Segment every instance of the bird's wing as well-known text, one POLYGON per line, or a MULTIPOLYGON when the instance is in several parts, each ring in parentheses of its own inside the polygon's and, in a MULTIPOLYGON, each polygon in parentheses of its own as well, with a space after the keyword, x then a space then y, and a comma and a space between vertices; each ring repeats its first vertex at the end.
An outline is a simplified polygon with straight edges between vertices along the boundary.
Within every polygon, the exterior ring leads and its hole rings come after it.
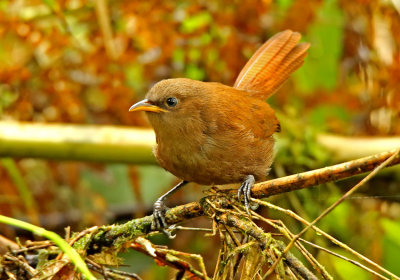
POLYGON ((290 74, 298 69, 302 65, 307 54, 307 50, 311 44, 307 43, 297 43, 301 38, 300 33, 287 30, 276 34, 272 37, 260 47, 247 63, 241 71, 234 85, 236 88, 250 92, 251 96, 263 99, 269 98, 288 78, 290 74))
POLYGON ((246 93, 241 90, 234 89, 224 85, 216 83, 209 83, 217 94, 209 94, 212 98, 208 104, 202 112, 202 119, 207 128, 205 130, 207 134, 222 140, 226 138, 233 139, 243 137, 250 134, 255 139, 267 139, 274 133, 279 131, 280 127, 279 122, 269 104, 263 100, 247 96, 246 93))

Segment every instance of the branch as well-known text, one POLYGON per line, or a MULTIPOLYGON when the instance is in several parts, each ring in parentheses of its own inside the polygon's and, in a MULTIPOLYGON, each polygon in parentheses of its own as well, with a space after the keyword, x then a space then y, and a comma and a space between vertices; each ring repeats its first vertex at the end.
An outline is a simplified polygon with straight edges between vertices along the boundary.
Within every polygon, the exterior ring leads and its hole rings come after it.
MULTIPOLYGON (((269 233, 265 233, 261 228, 257 227, 251 225, 250 221, 244 218, 233 215, 222 214, 218 218, 219 221, 225 224, 236 228, 240 230, 245 234, 252 236, 262 244, 266 246, 275 246, 280 252, 284 251, 285 247, 283 243, 271 238, 271 236, 269 233)), ((295 269, 297 273, 301 275, 304 279, 317 280, 318 278, 313 274, 295 257, 289 252, 285 252, 285 261, 291 268, 295 269)))
MULTIPOLYGON (((377 166, 393 155, 395 151, 391 151, 328 167, 262 182, 254 185, 252 189, 252 198, 265 198, 274 195, 314 186, 328 182, 346 178, 373 170, 377 166)), ((135 219, 120 225, 104 226, 101 231, 92 238, 91 245, 99 248, 103 246, 119 245, 131 240, 137 236, 144 235, 151 232, 151 228, 152 216, 146 216, 146 217, 135 219)), ((202 201, 206 200, 210 197, 223 196, 233 197, 237 195, 237 189, 232 189, 228 190, 221 190, 207 197, 203 198, 201 202, 193 202, 172 208, 166 211, 166 220, 168 224, 176 224, 186 220, 204 215, 207 210, 202 208, 202 201)), ((390 166, 400 163, 400 157, 398 154, 389 165, 390 166)), ((227 201, 220 207, 229 207, 229 201, 227 201)))
MULTIPOLYGON (((290 242, 285 249, 283 253, 275 262, 268 271, 266 275, 268 275, 272 273, 274 269, 281 259, 283 255, 285 255, 298 239, 310 228, 329 213, 336 207, 355 192, 383 168, 391 163, 394 159, 399 158, 400 149, 397 149, 392 155, 383 162, 375 169, 364 178, 356 185, 348 191, 339 199, 329 207, 326 209, 316 218, 304 228, 301 232, 294 236, 294 237, 290 242)), ((398 278, 394 275, 390 275, 393 277, 400 280, 400 278, 398 278)))
MULTIPOLYGON (((152 148, 156 143, 153 129, 97 125, 51 124, 8 121, 0 121, 0 157, 29 157, 62 160, 75 160, 105 162, 114 162, 138 164, 155 164, 156 161, 152 153, 152 148)), ((367 137, 363 138, 349 137, 327 134, 317 134, 317 142, 334 153, 333 160, 346 160, 395 148, 400 146, 400 137, 367 137)))
POLYGON ((152 153, 153 146, 155 145, 155 138, 154 133, 151 129, 131 128, 112 126, 78 125, 60 124, 23 123, 19 122, 0 121, 0 157, 26 157, 41 158, 61 160, 76 160, 102 162, 112 162, 138 164, 155 164, 156 161, 152 153))
MULTIPOLYGON (((286 250, 284 246, 246 217, 245 213, 238 209, 238 203, 231 197, 236 195, 238 190, 227 190, 221 191, 214 188, 199 202, 193 202, 170 209, 166 213, 166 219, 169 224, 174 224, 200 216, 206 216, 212 218, 218 225, 222 224, 240 230, 246 236, 251 236, 257 240, 260 245, 260 249, 269 254, 268 262, 276 260, 277 264, 284 254, 284 261, 291 271, 305 279, 317 279, 314 274, 307 269, 294 257, 286 250)), ((400 156, 393 151, 380 154, 329 167, 256 184, 253 189, 253 197, 266 197, 276 194, 313 186, 325 182, 341 179, 372 170, 390 157, 393 165, 400 162, 400 156)), ((105 226, 75 235, 71 241, 73 248, 88 255, 94 255, 98 253, 107 253, 115 255, 125 248, 127 244, 137 239, 137 237, 151 233, 152 216, 132 220, 124 224, 105 226)), ((277 268, 276 273, 285 274, 280 264, 277 268)))
MULTIPOLYGON (((278 194, 306 188, 329 182, 336 181, 347 178, 373 170, 383 162, 395 153, 395 150, 386 152, 331 166, 310 171, 292 175, 256 184, 252 189, 252 196, 255 198, 263 198, 278 194)), ((398 156, 387 166, 392 166, 400 163, 400 156, 398 156)))
POLYGON ((346 161, 349 160, 383 152, 395 149, 400 147, 400 137, 351 137, 339 135, 322 133, 316 135, 316 139, 317 143, 321 145, 325 148, 332 152, 334 162, 346 161))

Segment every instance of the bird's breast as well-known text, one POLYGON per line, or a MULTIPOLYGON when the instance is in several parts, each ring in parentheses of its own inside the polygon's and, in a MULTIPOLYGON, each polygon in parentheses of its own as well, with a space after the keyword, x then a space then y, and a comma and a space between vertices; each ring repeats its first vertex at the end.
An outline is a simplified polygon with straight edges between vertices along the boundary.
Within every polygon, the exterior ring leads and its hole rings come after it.
POLYGON ((247 131, 242 128, 232 126, 228 131, 215 131, 215 125, 210 122, 207 127, 201 131, 190 130, 188 131, 182 131, 167 135, 157 135, 158 140, 158 144, 154 151, 157 159, 162 167, 176 176, 184 180, 206 185, 219 184, 239 183, 249 174, 255 175, 257 180, 264 180, 272 162, 272 154, 274 139, 271 137, 264 139, 255 138, 251 131, 247 131), (209 133, 213 131, 216 133, 209 133))

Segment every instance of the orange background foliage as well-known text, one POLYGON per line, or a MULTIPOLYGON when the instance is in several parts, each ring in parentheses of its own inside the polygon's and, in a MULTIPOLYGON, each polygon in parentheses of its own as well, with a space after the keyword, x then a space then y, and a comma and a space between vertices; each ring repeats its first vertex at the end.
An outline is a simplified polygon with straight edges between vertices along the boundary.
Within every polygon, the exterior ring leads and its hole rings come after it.
MULTIPOLYGON (((211 1, 95 1, 69 0, 63 1, 16 0, 0 2, 0 120, 10 120, 36 122, 149 126, 143 114, 129 114, 128 107, 143 97, 148 89, 159 80, 172 77, 187 77, 232 85, 238 73, 255 50, 274 33, 286 29, 299 30, 312 45, 305 65, 272 99, 273 107, 283 114, 303 121, 304 127, 315 126, 322 130, 345 135, 400 135, 400 105, 400 8, 389 1, 282 0, 277 2, 262 0, 232 1, 225 0, 211 1)), ((43 224, 50 229, 71 225, 77 230, 93 224, 103 224, 112 221, 107 214, 108 205, 103 196, 88 186, 93 183, 82 174, 98 177, 110 185, 120 182, 112 168, 98 164, 21 159, 15 159, 19 172, 37 202, 37 212, 43 224)), ((0 213, 19 218, 32 215, 21 200, 18 189, 6 169, 0 166, 0 213)), ((136 209, 138 216, 152 207, 143 197, 141 187, 141 170, 130 165, 125 176, 131 187, 137 204, 144 208, 136 209)), ((11 236, 16 233, 0 224, 0 231, 11 236)), ((373 256, 382 256, 381 247, 375 246, 373 256)), ((173 184, 173 179, 169 178, 166 188, 173 184)), ((185 200, 182 194, 177 200, 185 200)))

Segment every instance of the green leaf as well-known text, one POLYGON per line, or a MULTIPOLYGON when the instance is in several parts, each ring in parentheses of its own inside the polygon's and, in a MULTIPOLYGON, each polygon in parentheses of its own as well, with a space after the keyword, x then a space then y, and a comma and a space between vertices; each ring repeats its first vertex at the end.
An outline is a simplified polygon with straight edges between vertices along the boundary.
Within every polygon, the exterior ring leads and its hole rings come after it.
MULTIPOLYGON (((136 202, 129 177, 128 165, 123 164, 109 164, 106 168, 104 176, 99 176, 98 171, 92 171, 89 169, 84 170, 81 175, 83 180, 90 186, 90 188, 104 197, 108 205, 132 204, 136 202)), ((158 166, 145 165, 141 166, 137 166, 140 180, 140 185, 143 197, 144 203, 152 205, 158 197, 160 197, 171 185, 175 177, 158 166)))
POLYGON ((294 75, 296 82, 300 90, 306 93, 310 93, 319 88, 330 90, 336 86, 338 78, 339 68, 339 63, 342 52, 343 41, 344 17, 342 12, 338 5, 337 0, 325 0, 317 13, 316 19, 310 28, 306 36, 304 36, 304 40, 311 43, 308 57, 304 66, 299 69, 294 75))
POLYGON ((197 66, 196 64, 189 64, 186 69, 185 77, 195 80, 203 80, 205 77, 205 71, 197 66))
MULTIPOLYGON (((320 225, 321 228, 328 232, 334 233, 336 237, 337 236, 341 238, 338 239, 344 240, 348 240, 351 235, 351 228, 349 225, 350 216, 353 211, 350 203, 343 202, 339 205, 330 213, 321 220, 320 225)), ((341 194, 331 194, 326 205, 330 205, 337 201, 340 198, 341 194)))
POLYGON ((183 63, 185 59, 185 53, 183 49, 181 48, 176 48, 173 52, 172 57, 172 61, 175 63, 183 63))
POLYGON ((398 259, 400 254, 400 221, 395 221, 388 219, 381 219, 381 225, 385 233, 382 244, 383 250, 383 266, 396 275, 400 275, 400 268, 398 259))
POLYGON ((211 43, 212 39, 212 36, 208 33, 204 33, 203 35, 202 33, 200 40, 201 40, 201 44, 203 45, 207 45, 211 43))
MULTIPOLYGON (((4 107, 5 108, 6 108, 11 105, 17 100, 19 95, 18 92, 11 91, 9 90, 5 87, 0 86, 0 115, 2 112, 4 107)), ((0 52, 0 56, 1 58, 1 54, 0 52)))
POLYGON ((52 10, 55 11, 59 11, 60 9, 60 7, 56 1, 52 0, 42 0, 42 2, 52 10))
POLYGON ((151 165, 145 166, 137 166, 140 176, 140 185, 142 189, 143 198, 145 203, 153 204, 157 198, 161 196, 168 188, 172 183, 175 177, 160 167, 158 166, 149 166, 151 165))
POLYGON ((84 170, 81 175, 84 182, 87 182, 91 189, 102 195, 107 202, 108 205, 130 203, 134 203, 134 195, 129 181, 128 168, 126 165, 120 164, 111 164, 106 167, 105 175, 99 177, 98 171, 92 171, 89 169, 84 170))
POLYGON ((139 64, 135 63, 131 64, 125 68, 125 75, 128 86, 138 92, 141 92, 144 86, 145 80, 144 82, 143 70, 143 66, 139 64))
MULTIPOLYGON (((346 261, 331 255, 330 254, 328 258, 329 258, 335 268, 335 270, 340 277, 340 278, 337 279, 349 279, 366 280, 370 280, 371 278, 370 274, 364 270, 346 261)), ((335 250, 335 252, 347 257, 352 258, 354 257, 346 252, 347 251, 341 250, 335 250)))
POLYGON ((181 28, 181 32, 186 33, 191 33, 197 30, 198 29, 203 27, 209 24, 212 20, 212 19, 211 15, 207 12, 202 12, 189 17, 187 17, 182 23, 181 28))
POLYGON ((280 9, 285 10, 286 10, 293 4, 293 0, 277 0, 276 3, 280 9))
POLYGON ((393 221, 388 219, 382 219, 381 221, 381 225, 385 232, 386 237, 391 240, 395 243, 400 247, 400 234, 399 236, 400 230, 400 222, 393 221))
POLYGON ((330 105, 322 105, 313 109, 313 110, 310 114, 309 118, 310 124, 312 127, 324 130, 326 129, 326 124, 329 119, 332 119, 341 121, 347 123, 350 121, 350 112, 346 110, 346 108, 340 106, 330 105))
POLYGON ((202 57, 202 53, 200 49, 198 48, 191 48, 189 51, 189 52, 188 56, 190 61, 199 61, 202 57))
POLYGON ((33 220, 38 222, 39 220, 37 211, 38 207, 35 200, 32 192, 26 182, 23 176, 18 168, 14 159, 10 158, 1 158, 0 163, 4 168, 15 185, 23 202, 26 209, 30 214, 30 215, 33 220))

